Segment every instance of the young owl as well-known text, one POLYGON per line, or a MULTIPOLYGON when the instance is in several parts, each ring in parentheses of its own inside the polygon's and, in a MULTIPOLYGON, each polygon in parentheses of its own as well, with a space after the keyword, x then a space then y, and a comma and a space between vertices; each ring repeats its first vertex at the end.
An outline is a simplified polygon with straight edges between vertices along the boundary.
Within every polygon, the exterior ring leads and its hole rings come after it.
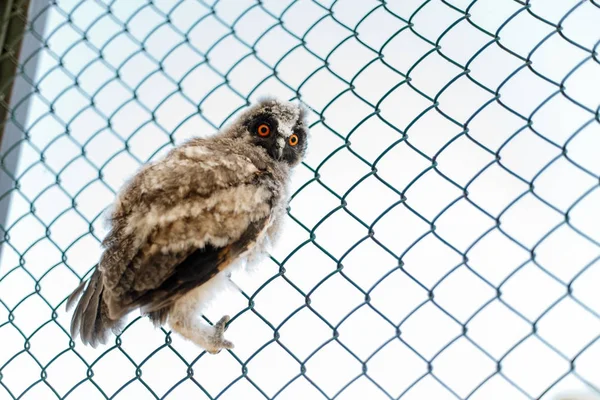
POLYGON ((306 150, 308 131, 304 109, 294 104, 266 98, 243 113, 236 121, 213 137, 193 139, 171 150, 164 159, 144 166, 125 186, 116 198, 109 220, 111 228, 103 243, 104 251, 91 277, 80 284, 66 301, 68 310, 81 295, 72 318, 71 335, 94 347, 99 343, 106 343, 108 332, 119 333, 125 316, 134 309, 140 309, 157 327, 168 322, 172 329, 213 354, 234 345, 223 336, 229 317, 224 315, 213 327, 201 322, 203 307, 221 290, 234 283, 229 280, 232 270, 266 253, 266 246, 275 239, 287 207, 288 197, 287 188, 291 170, 301 162, 306 150))

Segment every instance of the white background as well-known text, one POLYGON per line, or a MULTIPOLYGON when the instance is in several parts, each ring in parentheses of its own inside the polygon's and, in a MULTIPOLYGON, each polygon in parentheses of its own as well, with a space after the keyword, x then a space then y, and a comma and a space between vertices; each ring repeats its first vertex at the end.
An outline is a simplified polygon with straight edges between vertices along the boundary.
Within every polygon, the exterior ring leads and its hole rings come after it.
POLYGON ((513 0, 389 1, 386 6, 374 1, 242 1, 163 1, 120 0, 112 1, 59 1, 47 9, 46 43, 36 78, 39 92, 32 97, 17 175, 20 187, 12 194, 0 269, 0 398, 69 399, 133 398, 220 399, 388 399, 549 399, 564 391, 600 388, 600 189, 600 121, 599 3, 591 1, 535 0, 526 5, 513 0), (290 216, 282 241, 256 274, 235 279, 246 295, 229 292, 207 314, 213 322, 225 313, 235 317, 226 335, 237 347, 214 357, 138 317, 115 342, 96 349, 70 344, 64 301, 102 254, 99 242, 106 232, 102 213, 125 180, 143 163, 190 137, 211 135, 250 102, 265 94, 303 101, 313 109, 309 154, 294 176, 290 216), (85 379, 89 366, 94 378, 85 379))

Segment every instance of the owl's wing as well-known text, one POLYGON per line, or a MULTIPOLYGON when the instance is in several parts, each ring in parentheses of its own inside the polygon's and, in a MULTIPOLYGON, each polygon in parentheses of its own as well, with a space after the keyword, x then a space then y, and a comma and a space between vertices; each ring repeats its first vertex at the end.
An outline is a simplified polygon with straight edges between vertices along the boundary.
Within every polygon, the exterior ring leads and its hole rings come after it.
POLYGON ((103 276, 105 300, 111 319, 117 318, 138 306, 147 311, 155 310, 171 303, 183 294, 207 281, 253 245, 268 226, 277 191, 268 172, 258 169, 247 158, 232 153, 215 155, 196 149, 168 165, 159 164, 136 177, 119 199, 113 215, 113 229, 105 241, 106 248, 99 266, 103 276), (190 155, 199 155, 190 161, 190 155))
POLYGON ((269 218, 267 217, 258 221, 252 222, 241 237, 223 246, 219 247, 210 244, 200 248, 196 248, 184 259, 179 258, 165 259, 164 255, 158 254, 151 259, 148 263, 167 263, 175 261, 172 270, 172 274, 154 288, 140 291, 133 291, 128 294, 133 302, 127 305, 129 307, 141 307, 144 312, 154 312, 169 306, 191 290, 205 283, 227 267, 242 255, 245 251, 250 250, 264 233, 268 224, 269 218))
MULTIPOLYGON (((201 215, 196 218, 183 220, 160 228, 151 236, 151 240, 134 259, 117 285, 111 289, 106 291, 104 296, 111 318, 118 318, 135 308, 140 307, 145 313, 159 310, 170 305, 191 290, 205 283, 228 266, 256 244, 268 228, 271 215, 258 212, 261 217, 255 220, 249 216, 258 210, 249 209, 240 213, 245 215, 235 223, 243 227, 241 234, 237 234, 239 227, 232 230, 231 234, 227 240, 212 241, 200 236, 196 236, 199 232, 193 226, 205 223, 209 216, 201 215), (166 246, 155 245, 169 241, 166 246)), ((227 221, 222 222, 227 226, 227 221)))

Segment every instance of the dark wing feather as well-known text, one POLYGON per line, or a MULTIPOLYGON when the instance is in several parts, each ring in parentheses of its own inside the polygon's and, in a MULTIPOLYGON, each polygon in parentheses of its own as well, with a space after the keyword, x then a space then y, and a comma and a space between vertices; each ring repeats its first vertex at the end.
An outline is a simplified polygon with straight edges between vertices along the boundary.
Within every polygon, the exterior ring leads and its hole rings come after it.
POLYGON ((228 265, 228 259, 229 247, 219 248, 208 245, 205 248, 196 250, 181 263, 176 266, 173 274, 167 279, 157 288, 144 293, 135 301, 134 305, 142 308, 144 312, 153 312, 169 306, 176 300, 191 290, 205 283, 228 265))
POLYGON ((265 218, 251 224, 238 240, 224 247, 217 247, 208 245, 201 249, 195 250, 173 269, 173 273, 157 288, 141 293, 137 293, 137 298, 131 307, 141 307, 147 313, 159 311, 165 307, 169 307, 178 299, 191 290, 200 286, 222 271, 247 250, 253 246, 267 226, 268 218, 265 218))

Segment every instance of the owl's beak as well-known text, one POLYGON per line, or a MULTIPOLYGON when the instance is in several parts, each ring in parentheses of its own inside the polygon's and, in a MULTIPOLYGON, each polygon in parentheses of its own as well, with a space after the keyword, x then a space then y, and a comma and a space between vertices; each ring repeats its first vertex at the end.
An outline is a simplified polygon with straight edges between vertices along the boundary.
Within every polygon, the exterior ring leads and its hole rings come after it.
POLYGON ((268 148, 268 152, 271 157, 276 160, 279 161, 281 160, 283 153, 283 148, 281 147, 277 144, 274 145, 268 148))
POLYGON ((278 161, 281 160, 282 155, 284 146, 285 146, 285 139, 282 137, 278 137, 276 143, 276 149, 275 154, 276 152, 276 157, 275 157, 278 161))

